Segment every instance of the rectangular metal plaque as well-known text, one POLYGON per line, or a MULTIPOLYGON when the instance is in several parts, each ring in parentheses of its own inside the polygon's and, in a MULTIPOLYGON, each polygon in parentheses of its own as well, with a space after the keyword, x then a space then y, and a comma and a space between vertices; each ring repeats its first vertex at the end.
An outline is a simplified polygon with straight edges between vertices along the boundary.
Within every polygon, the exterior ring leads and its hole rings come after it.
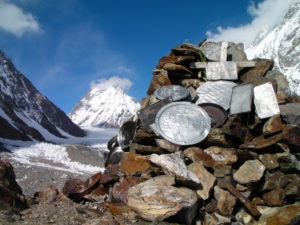
POLYGON ((155 123, 155 118, 158 111, 165 105, 172 102, 172 97, 168 97, 166 98, 148 106, 142 109, 137 112, 138 118, 140 119, 142 127, 145 129, 149 129, 151 124, 155 123))
POLYGON ((238 78, 237 67, 235 62, 231 61, 228 61, 224 62, 209 62, 207 63, 206 72, 207 80, 237 80, 238 78))
POLYGON ((230 105, 230 115, 242 113, 250 112, 251 110, 253 94, 253 84, 249 83, 245 84, 238 85, 232 88, 232 93, 230 105))
POLYGON ((280 111, 275 93, 272 84, 270 82, 254 87, 254 103, 258 117, 262 119, 267 118, 280 113, 280 111))

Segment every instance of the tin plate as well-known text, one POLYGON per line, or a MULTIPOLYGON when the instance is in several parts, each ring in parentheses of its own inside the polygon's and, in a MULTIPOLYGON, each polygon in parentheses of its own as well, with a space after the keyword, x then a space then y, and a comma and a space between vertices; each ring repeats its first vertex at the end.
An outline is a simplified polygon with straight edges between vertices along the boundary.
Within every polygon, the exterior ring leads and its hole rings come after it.
POLYGON ((236 83, 229 81, 208 81, 202 85, 197 89, 198 99, 195 104, 208 103, 214 103, 221 106, 226 110, 228 110, 230 106, 230 102, 232 93, 232 88, 237 85, 236 84, 236 83))
POLYGON ((219 61, 220 59, 221 46, 220 43, 212 42, 204 42, 200 47, 200 49, 207 59, 213 61, 219 61))
POLYGON ((172 97, 168 97, 160 101, 150 105, 138 111, 137 112, 138 117, 140 120, 141 124, 144 129, 146 129, 150 128, 150 125, 155 123, 155 117, 158 111, 165 105, 172 102, 172 97))
POLYGON ((117 136, 117 140, 119 145, 122 149, 126 149, 129 146, 133 139, 136 131, 136 123, 132 121, 126 121, 121 127, 119 131, 117 136))
POLYGON ((207 80, 236 80, 238 79, 237 66, 235 62, 231 61, 226 61, 228 62, 208 62, 207 65, 206 70, 206 74, 207 80))
POLYGON ((280 113, 280 111, 275 93, 272 84, 269 82, 264 84, 254 87, 254 103, 256 110, 257 115, 260 119, 267 118, 280 113))
POLYGON ((203 103, 198 105, 205 110, 209 116, 211 120, 211 126, 214 127, 220 127, 224 123, 227 118, 227 114, 224 108, 219 105, 212 103, 203 103))
POLYGON ((173 102, 161 108, 157 114, 155 119, 155 123, 157 130, 162 137, 171 142, 175 144, 182 145, 192 145, 200 142, 205 139, 209 132, 211 127, 211 122, 209 117, 205 110, 198 106, 189 102, 173 102))
POLYGON ((187 98, 189 95, 189 91, 185 88, 179 85, 166 85, 168 86, 163 86, 155 90, 154 93, 155 97, 159 99, 160 100, 162 100, 166 98, 171 96, 173 100, 174 101, 181 100, 187 98))
POLYGON ((238 85, 232 88, 232 93, 230 105, 230 115, 232 115, 242 113, 250 112, 252 108, 253 90, 253 84, 249 83, 245 84, 238 85))

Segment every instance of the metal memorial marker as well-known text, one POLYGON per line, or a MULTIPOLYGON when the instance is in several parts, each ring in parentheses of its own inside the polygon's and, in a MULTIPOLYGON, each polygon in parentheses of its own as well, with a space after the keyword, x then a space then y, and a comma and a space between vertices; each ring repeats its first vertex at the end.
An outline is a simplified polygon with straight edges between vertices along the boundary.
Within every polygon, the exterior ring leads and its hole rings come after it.
POLYGON ((242 113, 250 112, 252 107, 253 91, 253 84, 249 83, 248 84, 244 84, 238 85, 232 88, 232 93, 230 105, 230 115, 232 115, 242 113))
POLYGON ((173 102, 166 105, 160 109, 156 116, 155 121, 155 125, 157 130, 161 136, 172 143, 180 145, 192 145, 200 142, 205 139, 209 132, 211 127, 211 123, 210 118, 203 108, 189 102, 173 102))
POLYGON ((206 68, 206 76, 207 80, 237 80, 238 78, 237 68, 236 63, 232 61, 227 61, 229 62, 208 62, 206 68))
POLYGON ((140 120, 141 124, 143 128, 148 129, 150 128, 150 125, 155 123, 155 117, 158 111, 165 105, 172 102, 172 97, 168 97, 158 102, 145 107, 146 108, 141 109, 138 111, 137 112, 138 117, 140 120))
POLYGON ((181 100, 187 98, 189 95, 189 91, 185 88, 179 85, 166 85, 168 86, 163 86, 155 90, 154 93, 155 97, 161 100, 165 99, 166 98, 171 96, 173 100, 174 101, 181 100))
POLYGON ((202 85, 197 89, 198 99, 195 104, 208 103, 213 103, 221 106, 222 107, 226 110, 228 110, 230 106, 230 102, 232 93, 232 88, 237 85, 236 84, 236 83, 229 81, 208 81, 202 85))
POLYGON ((272 84, 269 82, 264 84, 254 87, 254 103, 256 110, 257 115, 260 119, 267 118, 280 113, 280 111, 275 93, 272 84))

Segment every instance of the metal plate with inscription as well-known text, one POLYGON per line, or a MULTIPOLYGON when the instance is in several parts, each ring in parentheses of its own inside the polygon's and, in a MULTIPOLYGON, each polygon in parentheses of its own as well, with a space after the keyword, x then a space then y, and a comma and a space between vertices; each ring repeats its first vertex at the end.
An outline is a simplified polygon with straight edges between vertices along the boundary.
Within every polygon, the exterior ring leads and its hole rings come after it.
POLYGON ((228 110, 229 109, 232 92, 232 88, 237 85, 236 84, 236 83, 229 81, 208 81, 202 85, 197 89, 198 99, 196 103, 196 104, 207 103, 214 103, 221 106, 226 110, 228 110))
POLYGON ((172 102, 172 97, 167 97, 167 98, 145 107, 146 108, 141 109, 138 111, 137 112, 138 117, 140 120, 141 124, 144 129, 146 129, 150 128, 150 125, 155 123, 155 118, 158 111, 165 105, 172 102))
POLYGON ((157 114, 155 119, 155 123, 157 130, 161 136, 172 143, 180 145, 192 145, 200 142, 207 137, 211 127, 211 123, 210 118, 204 109, 196 105, 189 102, 173 102, 161 108, 157 114))
POLYGON ((236 80, 238 79, 237 66, 235 62, 231 61, 227 61, 225 62, 208 62, 207 65, 206 70, 206 74, 207 80, 236 80))
POLYGON ((155 97, 161 100, 171 96, 174 102, 175 101, 176 101, 184 99, 188 97, 189 95, 189 91, 185 88, 179 85, 166 85, 168 86, 163 86, 155 90, 154 93, 155 97))
POLYGON ((253 84, 249 83, 245 84, 238 85, 232 88, 232 93, 230 105, 230 115, 232 115, 242 113, 250 112, 252 108, 253 88, 253 84))
POLYGON ((256 110, 257 115, 260 119, 267 118, 280 113, 280 109, 278 105, 277 99, 272 85, 270 82, 254 87, 254 103, 256 110))

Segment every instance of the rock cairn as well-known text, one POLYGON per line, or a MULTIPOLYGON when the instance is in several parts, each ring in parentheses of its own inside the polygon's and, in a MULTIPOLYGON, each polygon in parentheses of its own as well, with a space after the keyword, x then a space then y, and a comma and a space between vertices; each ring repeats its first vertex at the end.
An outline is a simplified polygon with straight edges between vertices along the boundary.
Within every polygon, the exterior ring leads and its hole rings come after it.
MULTIPOLYGON (((99 216, 84 224, 200 224, 235 224, 240 225, 269 224, 298 224, 300 219, 300 153, 300 110, 299 98, 289 95, 288 84, 283 74, 273 69, 273 61, 268 59, 258 59, 248 60, 241 44, 223 42, 217 43, 202 42, 198 45, 187 43, 172 48, 169 54, 160 59, 155 69, 145 98, 141 101, 141 109, 133 119, 122 126, 117 136, 112 138, 108 145, 110 151, 104 171, 96 174, 85 181, 74 179, 67 180, 61 192, 66 196, 76 202, 89 202, 90 208, 99 216), (201 107, 198 89, 210 83, 228 80, 238 86, 251 84, 250 90, 265 84, 270 84, 276 100, 275 104, 268 101, 268 92, 264 91, 253 98, 252 94, 245 99, 243 89, 237 95, 238 106, 248 102, 248 110, 234 113, 232 107, 238 107, 229 102, 230 107, 216 112, 207 112, 210 118, 210 127, 203 131, 207 132, 204 138, 196 143, 179 144, 164 138, 162 131, 168 133, 168 130, 160 130, 156 123, 164 117, 156 118, 162 108, 173 103, 175 99, 162 100, 157 98, 157 91, 163 87, 174 86, 188 90, 188 96, 175 102, 189 102, 192 106, 201 107), (271 111, 271 115, 263 116, 259 115, 260 109, 271 111), (261 99, 263 104, 259 105, 261 99)), ((176 131, 175 139, 182 134, 180 129, 185 129, 190 122, 185 115, 179 113, 178 124, 167 124, 168 129, 176 131)), ((219 92, 205 93, 211 97, 219 93, 222 100, 226 86, 218 86, 219 92)), ((38 194, 46 197, 48 191, 44 190, 38 194)), ((191 130, 187 136, 193 136, 197 130, 191 130)), ((175 108, 168 118, 177 113, 175 108)), ((195 123, 201 127, 204 123, 195 123)))

